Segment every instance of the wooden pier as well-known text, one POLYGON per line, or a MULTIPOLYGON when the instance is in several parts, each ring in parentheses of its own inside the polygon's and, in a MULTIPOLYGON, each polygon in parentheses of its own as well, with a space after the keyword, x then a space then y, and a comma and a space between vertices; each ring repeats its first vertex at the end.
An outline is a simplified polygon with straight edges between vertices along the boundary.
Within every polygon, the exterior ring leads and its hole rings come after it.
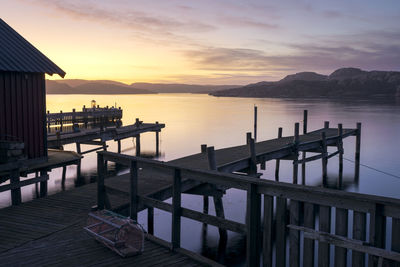
POLYGON ((90 108, 83 106, 82 111, 77 111, 73 108, 72 112, 63 112, 62 110, 58 113, 51 113, 47 110, 46 121, 46 125, 49 133, 52 126, 59 126, 59 130, 62 131, 64 126, 70 124, 70 125, 77 124, 83 124, 86 129, 89 123, 95 124, 98 123, 98 124, 117 123, 121 121, 123 113, 123 111, 120 107, 118 108, 110 107, 100 108, 99 106, 90 108))
MULTIPOLYGON (((366 254, 369 266, 386 266, 400 264, 400 200, 305 185, 304 179, 298 181, 298 165, 304 166, 308 162, 321 159, 323 179, 327 178, 327 161, 334 156, 339 155, 339 172, 343 171, 343 139, 352 136, 356 136, 355 172, 356 180, 359 173, 361 123, 355 129, 345 129, 339 124, 337 128, 331 128, 327 122, 322 129, 308 132, 305 125, 303 135, 299 133, 300 125, 296 122, 293 135, 282 137, 282 130, 278 130, 278 139, 257 142, 247 133, 245 145, 221 149, 202 145, 200 153, 168 162, 163 162, 104 151, 98 151, 98 185, 92 184, 20 205, 0 210, 0 218, 10 218, 0 221, 4 231, 0 231, 0 248, 4 248, 0 256, 7 265, 16 265, 24 262, 42 265, 71 263, 77 265, 97 264, 101 265, 120 264, 157 265, 161 263, 172 265, 186 265, 194 264, 219 265, 199 255, 181 248, 181 216, 218 227, 221 239, 227 238, 226 231, 231 231, 246 235, 246 261, 248 266, 286 266, 288 258, 290 266, 329 266, 332 261, 335 266, 346 266, 349 254, 353 266, 366 266, 366 254), (107 208, 127 215, 136 220, 138 211, 147 209, 148 215, 147 240, 144 255, 124 260, 88 238, 81 229, 89 211, 96 202, 96 209, 107 208), (247 203, 246 224, 225 219, 221 197, 228 188, 247 191, 247 203), (164 241, 154 236, 154 208, 172 213, 171 242, 164 241), (200 212, 182 207, 181 193, 204 195, 204 210, 200 212), (293 160, 293 184, 279 182, 279 160, 293 160), (260 179, 256 166, 265 167, 265 161, 276 160, 276 181, 260 179), (114 177, 107 177, 106 162, 113 162, 129 167, 129 173, 114 177), (208 215, 208 199, 211 195, 214 200, 216 215, 208 215), (386 245, 385 237, 391 234, 391 244, 386 245), (328 153, 328 146, 338 148, 335 152, 328 153), (39 256, 44 252, 52 254, 49 258, 39 256), (41 220, 54 228, 40 225, 41 220), (163 201, 172 197, 172 205, 163 201), (347 230, 352 222, 352 234, 347 230), (391 221, 391 228, 387 227, 387 221, 391 221), (330 246, 335 246, 332 256, 330 246), (309 152, 318 154, 307 157, 309 152), (66 250, 69 257, 65 259, 66 250)), ((339 174, 338 185, 343 176, 339 174)))

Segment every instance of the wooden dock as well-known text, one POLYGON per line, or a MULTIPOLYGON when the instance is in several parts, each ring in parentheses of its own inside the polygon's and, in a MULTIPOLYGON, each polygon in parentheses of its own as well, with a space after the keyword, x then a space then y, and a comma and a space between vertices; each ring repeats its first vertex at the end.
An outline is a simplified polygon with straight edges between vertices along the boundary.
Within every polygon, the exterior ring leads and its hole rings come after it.
POLYGON ((172 251, 159 244, 146 239, 144 254, 125 259, 96 242, 81 229, 86 225, 87 214, 96 202, 96 184, 90 184, 82 187, 25 203, 0 210, 0 266, 54 266, 58 265, 85 266, 116 266, 122 265, 145 266, 166 266, 170 265, 199 266, 204 265, 179 252, 172 251))
POLYGON ((204 224, 218 226, 221 239, 227 238, 226 231, 233 231, 246 235, 247 266, 259 266, 261 257, 264 266, 272 266, 274 258, 275 266, 286 266, 287 252, 290 266, 314 266, 315 261, 321 266, 329 266, 331 261, 337 266, 346 266, 348 251, 352 251, 351 258, 353 266, 366 266, 365 257, 367 253, 370 266, 386 266, 400 263, 400 245, 398 237, 400 232, 400 200, 396 199, 307 186, 298 184, 298 166, 321 158, 323 178, 326 179, 328 158, 339 155, 339 174, 343 171, 341 167, 343 156, 343 139, 352 136, 356 137, 356 160, 355 177, 359 172, 361 123, 355 129, 331 128, 327 122, 322 129, 310 132, 304 127, 303 135, 299 135, 299 124, 295 123, 293 136, 283 137, 281 129, 276 139, 257 142, 247 133, 245 145, 215 150, 214 147, 201 146, 201 153, 168 162, 162 162, 104 151, 98 152, 98 182, 21 205, 0 210, 0 247, 3 251, 0 256, 7 265, 17 265, 25 262, 38 265, 49 265, 71 263, 77 265, 111 265, 115 264, 160 265, 194 265, 198 264, 217 265, 217 263, 180 247, 181 217, 191 218, 204 224), (123 259, 94 242, 82 230, 87 214, 95 203, 97 209, 107 208, 128 215, 136 221, 138 211, 148 209, 147 240, 144 255, 127 259, 123 259), (225 190, 231 188, 247 191, 247 218, 245 224, 225 219, 221 197, 225 190), (277 178, 279 181, 279 160, 293 160, 293 184, 259 179, 257 165, 263 166, 267 160, 276 160, 277 178), (172 213, 171 242, 161 240, 154 236, 154 208, 172 213), (182 207, 181 193, 204 195, 203 213, 182 207), (129 167, 129 174, 107 178, 106 162, 114 162, 129 167), (214 197, 216 215, 208 214, 208 196, 214 197), (390 245, 386 246, 385 238, 388 234, 392 236, 390 245), (336 147, 337 151, 328 154, 328 146, 336 147), (353 223, 353 233, 348 233, 349 223, 353 223), (330 245, 335 246, 334 255, 330 255, 330 245), (391 230, 386 227, 389 218, 392 222, 391 230), (172 197, 172 205, 162 201, 172 197), (318 154, 308 157, 304 154, 309 152, 318 154), (44 252, 51 257, 41 257, 44 252), (261 212, 261 201, 265 209, 261 212), (303 256, 299 255, 302 246, 303 256), (319 252, 315 253, 317 243, 319 252))

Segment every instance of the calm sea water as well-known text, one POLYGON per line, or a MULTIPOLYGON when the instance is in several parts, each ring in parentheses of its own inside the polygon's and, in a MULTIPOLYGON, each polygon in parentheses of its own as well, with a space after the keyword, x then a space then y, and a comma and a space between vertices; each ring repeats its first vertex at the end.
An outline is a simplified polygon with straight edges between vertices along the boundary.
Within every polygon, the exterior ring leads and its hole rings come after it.
MULTIPOLYGON (((344 190, 400 198, 400 178, 393 176, 400 176, 399 144, 400 126, 400 102, 378 100, 357 102, 353 101, 269 99, 241 98, 220 98, 197 94, 160 94, 150 95, 47 95, 47 107, 50 112, 71 111, 73 107, 79 110, 84 105, 89 106, 91 100, 95 99, 100 106, 121 106, 124 112, 123 124, 131 124, 137 118, 146 122, 158 121, 167 124, 161 135, 161 153, 160 160, 166 161, 199 152, 201 144, 214 145, 216 149, 245 143, 245 133, 253 130, 253 106, 258 105, 258 141, 277 137, 278 127, 283 127, 283 135, 292 135, 295 122, 301 122, 304 108, 309 110, 309 130, 321 128, 325 120, 330 121, 331 128, 341 122, 346 128, 354 128, 357 122, 362 122, 362 132, 361 163, 376 169, 392 174, 392 176, 361 166, 359 184, 354 183, 354 164, 350 161, 344 160, 344 190)), ((182 245, 186 248, 212 257, 216 255, 218 247, 218 230, 209 226, 207 236, 202 235, 201 224, 183 218, 182 225, 182 245)), ((246 193, 236 190, 229 190, 223 200, 227 218, 244 223, 246 193)), ((227 250, 227 263, 238 264, 243 261, 244 249, 244 237, 230 232, 227 250)), ((171 215, 161 211, 155 210, 155 234, 169 241, 171 215)), ((96 179, 96 154, 86 154, 82 162, 82 173, 87 183, 96 179)), ((321 162, 317 161, 307 164, 307 185, 321 186, 321 162)), ((50 173, 49 193, 53 194, 61 190, 61 169, 55 169, 50 173)), ((142 134, 142 152, 151 155, 155 150, 155 133, 142 134)), ((187 195, 183 196, 183 206, 202 211, 202 197, 187 195)), ((334 186, 338 175, 338 163, 335 157, 329 160, 328 171, 329 181, 334 186)), ((280 177, 282 181, 291 182, 292 162, 283 161, 281 165, 280 177)), ((350 160, 354 159, 355 137, 344 139, 345 158, 350 160)), ((76 186, 76 167, 70 166, 67 173, 66 190, 76 186)), ((28 201, 36 196, 34 185, 22 188, 23 201, 28 201)), ((130 138, 122 141, 123 153, 134 155, 134 144, 130 138)), ((271 161, 267 165, 267 170, 263 172, 263 179, 273 179, 275 162, 271 161)), ((2 192, 0 196, 0 208, 10 205, 9 192, 2 192)), ((146 226, 146 213, 142 212, 139 217, 139 222, 146 226)), ((116 143, 112 141, 107 143, 110 151, 117 151, 116 143)), ((64 150, 75 150, 75 145, 67 145, 64 150)), ((213 205, 209 206, 213 214, 213 205)), ((83 150, 90 147, 83 146, 83 150)))

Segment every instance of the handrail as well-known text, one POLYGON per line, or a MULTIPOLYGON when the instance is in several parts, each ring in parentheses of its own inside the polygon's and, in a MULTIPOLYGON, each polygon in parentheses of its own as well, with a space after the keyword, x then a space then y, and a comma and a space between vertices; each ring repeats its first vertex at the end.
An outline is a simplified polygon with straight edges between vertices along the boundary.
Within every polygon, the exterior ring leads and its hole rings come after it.
POLYGON ((129 165, 131 161, 135 161, 144 166, 148 166, 172 170, 177 168, 181 170, 182 179, 191 179, 207 183, 210 183, 238 189, 247 190, 249 184, 257 185, 257 193, 287 198, 300 201, 349 209, 364 212, 370 212, 374 210, 377 204, 383 205, 383 215, 398 218, 400 218, 400 199, 343 191, 326 188, 315 187, 261 179, 233 174, 207 170, 197 169, 192 169, 165 162, 148 159, 105 151, 100 151, 96 153, 103 155, 104 160, 116 162, 123 165, 129 165))

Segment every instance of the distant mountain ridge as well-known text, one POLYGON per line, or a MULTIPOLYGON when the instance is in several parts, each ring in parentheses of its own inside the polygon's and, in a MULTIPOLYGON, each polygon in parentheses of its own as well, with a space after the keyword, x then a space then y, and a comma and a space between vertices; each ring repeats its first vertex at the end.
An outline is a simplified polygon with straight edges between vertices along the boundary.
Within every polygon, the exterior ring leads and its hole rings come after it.
POLYGON ((210 95, 217 96, 242 97, 267 97, 278 98, 283 97, 294 98, 301 97, 305 98, 310 97, 330 97, 334 98, 347 97, 353 97, 366 98, 375 96, 396 97, 400 97, 400 72, 392 71, 366 71, 356 68, 341 68, 328 75, 324 75, 313 72, 303 72, 289 75, 277 82, 262 82, 251 84, 241 87, 228 89, 210 93, 210 95))
POLYGON ((63 80, 46 80, 47 94, 143 94, 166 93, 208 93, 219 90, 240 87, 237 85, 202 85, 180 84, 145 83, 133 83, 129 85, 119 82, 108 80, 93 80, 71 79, 67 79, 63 80))

